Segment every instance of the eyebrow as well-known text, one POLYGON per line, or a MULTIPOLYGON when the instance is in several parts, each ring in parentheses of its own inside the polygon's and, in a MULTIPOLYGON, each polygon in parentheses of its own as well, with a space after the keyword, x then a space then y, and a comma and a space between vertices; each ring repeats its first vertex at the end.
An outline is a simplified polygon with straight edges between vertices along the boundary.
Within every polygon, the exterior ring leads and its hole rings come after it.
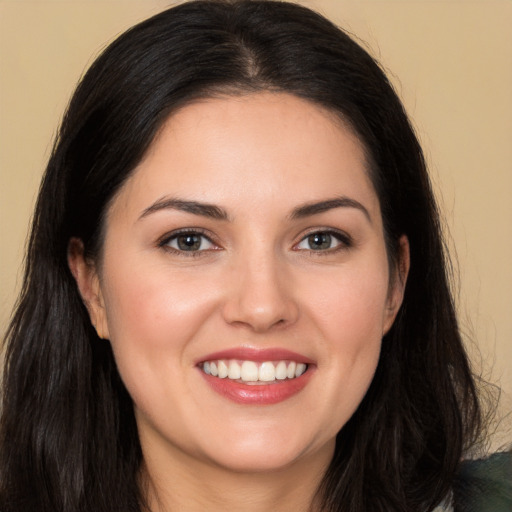
POLYGON ((139 218, 140 219, 158 211, 172 209, 206 217, 218 220, 229 220, 229 216, 225 210, 215 205, 196 201, 186 200, 175 198, 161 198, 143 211, 139 218))
MULTIPOLYGON (((189 200, 174 198, 164 198, 158 200, 143 211, 139 218, 139 220, 153 213, 163 210, 171 209, 185 212, 210 218, 217 220, 230 220, 228 213, 222 208, 212 204, 189 200)), ((297 207, 292 211, 289 217, 293 220, 299 219, 318 214, 337 208, 354 208, 360 210, 371 224, 371 218, 367 209, 359 202, 351 198, 342 196, 334 198, 316 202, 307 203, 297 207)))
POLYGON ((291 219, 299 219, 318 214, 337 208, 354 208, 361 211, 371 224, 372 220, 368 211, 360 202, 348 197, 342 196, 317 202, 306 203, 306 204, 299 206, 293 210, 290 216, 291 219))

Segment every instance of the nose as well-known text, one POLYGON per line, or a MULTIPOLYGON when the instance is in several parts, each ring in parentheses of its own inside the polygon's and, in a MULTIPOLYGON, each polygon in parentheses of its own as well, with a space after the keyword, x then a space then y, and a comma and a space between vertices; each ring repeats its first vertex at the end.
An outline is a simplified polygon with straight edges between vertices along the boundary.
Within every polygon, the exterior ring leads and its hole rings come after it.
POLYGON ((224 318, 227 323, 239 326, 244 326, 255 332, 264 332, 279 326, 283 327, 295 323, 299 315, 299 308, 293 291, 293 280, 284 263, 280 263, 276 257, 242 259, 231 270, 226 289, 227 294, 223 309, 224 318))

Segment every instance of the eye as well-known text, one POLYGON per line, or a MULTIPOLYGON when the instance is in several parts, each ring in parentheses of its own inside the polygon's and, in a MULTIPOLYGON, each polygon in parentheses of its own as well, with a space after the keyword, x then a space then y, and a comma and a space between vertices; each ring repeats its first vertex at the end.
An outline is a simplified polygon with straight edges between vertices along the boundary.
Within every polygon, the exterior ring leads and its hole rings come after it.
POLYGON ((333 250, 344 247, 349 247, 351 244, 349 237, 340 233, 331 231, 317 231, 310 234, 304 238, 296 245, 296 249, 303 250, 318 251, 326 251, 333 250))
POLYGON ((181 252, 196 252, 214 249, 217 247, 208 237, 201 233, 193 231, 188 231, 186 232, 179 232, 163 240, 160 245, 163 247, 169 248, 181 252))

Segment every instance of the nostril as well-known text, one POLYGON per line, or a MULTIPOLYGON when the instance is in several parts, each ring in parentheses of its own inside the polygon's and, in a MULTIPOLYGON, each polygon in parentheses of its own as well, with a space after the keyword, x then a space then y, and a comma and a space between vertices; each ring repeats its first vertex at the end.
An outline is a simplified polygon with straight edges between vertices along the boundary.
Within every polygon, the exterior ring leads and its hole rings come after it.
POLYGON ((232 325, 245 326, 257 332, 265 331, 272 328, 281 327, 294 323, 298 316, 298 306, 294 296, 291 292, 289 276, 282 272, 277 272, 274 264, 268 263, 268 268, 264 269, 260 260, 256 269, 247 262, 237 275, 238 279, 231 280, 225 292, 225 302, 223 308, 224 321, 232 325))

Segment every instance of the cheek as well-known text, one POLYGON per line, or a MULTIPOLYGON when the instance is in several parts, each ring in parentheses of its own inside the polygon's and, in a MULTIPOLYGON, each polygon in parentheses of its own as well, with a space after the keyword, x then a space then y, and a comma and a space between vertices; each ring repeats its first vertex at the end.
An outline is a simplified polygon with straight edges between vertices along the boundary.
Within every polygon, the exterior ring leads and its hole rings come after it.
POLYGON ((330 409, 336 420, 336 425, 341 428, 357 408, 368 388, 373 378, 378 363, 387 308, 388 283, 386 270, 381 271, 382 266, 369 264, 345 273, 340 272, 336 280, 317 281, 315 286, 310 286, 310 315, 321 332, 324 347, 323 356, 318 362, 318 369, 326 375, 325 380, 326 388, 332 392, 326 398, 325 408, 330 409), (332 385, 328 389, 327 382, 332 385))
POLYGON ((130 272, 119 266, 109 272, 109 280, 104 283, 106 308, 111 343, 119 373, 136 407, 137 413, 152 425, 162 424, 172 425, 178 436, 186 439, 187 433, 173 412, 177 410, 183 411, 183 404, 193 404, 195 399, 191 392, 195 372, 188 371, 194 366, 194 349, 196 340, 201 338, 201 330, 211 330, 210 323, 217 299, 217 292, 203 276, 192 277, 185 272, 180 273, 165 271, 156 267, 137 272, 133 265, 130 272))
POLYGON ((119 266, 104 273, 109 277, 104 283, 104 296, 110 339, 119 369, 121 373, 147 376, 160 372, 165 365, 164 371, 176 371, 187 359, 187 355, 193 347, 193 341, 198 331, 207 325, 217 297, 215 288, 199 276, 194 278, 183 273, 165 271, 156 267, 138 272, 135 266, 128 270, 119 266))
POLYGON ((388 282, 387 269, 381 264, 370 264, 366 265, 358 265, 345 272, 340 272, 334 276, 327 276, 323 279, 309 284, 309 305, 319 324, 324 326, 327 331, 325 335, 332 340, 339 339, 340 343, 349 339, 357 345, 364 344, 364 340, 381 339, 388 310, 388 282))

